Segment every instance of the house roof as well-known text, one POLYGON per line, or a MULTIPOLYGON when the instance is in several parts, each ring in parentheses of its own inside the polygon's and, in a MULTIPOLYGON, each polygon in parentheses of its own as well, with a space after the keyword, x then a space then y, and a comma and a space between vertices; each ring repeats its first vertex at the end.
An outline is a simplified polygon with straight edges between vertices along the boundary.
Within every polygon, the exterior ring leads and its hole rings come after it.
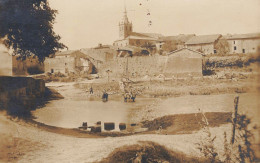
POLYGON ((162 37, 161 36, 160 41, 178 41, 186 43, 184 42, 186 42, 191 38, 195 36, 195 34, 186 34, 188 35, 182 34, 180 34, 176 36, 170 36, 162 37))
POLYGON ((256 38, 260 38, 260 33, 249 33, 247 34, 241 34, 227 35, 223 36, 224 38, 229 40, 238 39, 245 39, 256 38))
POLYGON ((149 37, 156 38, 165 37, 161 34, 157 33, 139 33, 141 34, 149 37))
POLYGON ((206 44, 213 43, 220 37, 222 36, 220 34, 216 34, 214 35, 205 35, 195 36, 191 38, 185 43, 186 45, 201 44, 206 44))
POLYGON ((170 52, 167 54, 168 56, 173 54, 177 52, 187 50, 201 55, 203 56, 206 55, 202 53, 188 48, 183 48, 181 49, 180 49, 170 52))
POLYGON ((55 53, 55 56, 66 56, 70 55, 74 52, 78 50, 66 50, 68 51, 63 51, 55 53))
POLYGON ((129 36, 125 39, 130 39, 143 40, 150 40, 154 41, 158 40, 155 38, 143 36, 137 36, 131 35, 129 36))

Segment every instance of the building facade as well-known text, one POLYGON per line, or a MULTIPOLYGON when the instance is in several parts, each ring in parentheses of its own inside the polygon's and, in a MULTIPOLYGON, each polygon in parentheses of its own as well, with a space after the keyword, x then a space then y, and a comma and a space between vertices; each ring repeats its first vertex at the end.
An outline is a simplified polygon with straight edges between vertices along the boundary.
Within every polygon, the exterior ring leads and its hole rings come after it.
POLYGON ((55 56, 51 58, 46 58, 44 62, 45 72, 46 73, 55 73, 59 72, 65 74, 74 73, 85 74, 89 74, 93 72, 93 65, 88 58, 88 57, 79 51, 65 51, 67 52, 62 52, 55 54, 55 56))
POLYGON ((170 74, 170 75, 183 76, 191 75, 194 76, 202 76, 202 57, 204 54, 190 49, 184 48, 168 53, 168 57, 166 62, 165 64, 164 73, 166 76, 170 74))
POLYGON ((260 33, 252 33, 248 34, 243 34, 227 35, 222 37, 227 40, 229 46, 230 52, 230 54, 243 54, 256 53, 258 48, 260 47, 260 33))
POLYGON ((195 36, 188 40, 185 44, 186 48, 196 51, 200 52, 207 55, 210 54, 215 54, 217 53, 216 49, 216 45, 218 41, 221 37, 221 35, 220 34, 217 34, 213 35, 205 35, 195 36))

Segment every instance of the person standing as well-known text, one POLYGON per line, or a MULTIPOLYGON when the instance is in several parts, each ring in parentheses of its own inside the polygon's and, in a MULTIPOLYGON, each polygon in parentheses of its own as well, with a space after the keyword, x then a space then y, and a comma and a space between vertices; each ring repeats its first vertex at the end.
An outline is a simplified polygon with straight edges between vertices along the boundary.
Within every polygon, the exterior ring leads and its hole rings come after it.
POLYGON ((92 85, 90 88, 90 94, 91 94, 95 93, 93 91, 92 85))

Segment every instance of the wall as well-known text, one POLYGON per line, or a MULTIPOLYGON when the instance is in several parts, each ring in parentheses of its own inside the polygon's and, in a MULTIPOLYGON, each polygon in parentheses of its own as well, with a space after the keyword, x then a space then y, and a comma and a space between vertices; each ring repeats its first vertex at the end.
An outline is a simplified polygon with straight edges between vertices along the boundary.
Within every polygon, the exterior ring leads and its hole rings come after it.
POLYGON ((175 52, 172 54, 170 54, 166 62, 164 71, 165 75, 176 75, 183 74, 190 75, 194 75, 199 76, 197 75, 202 75, 202 55, 196 52, 186 49, 182 49, 182 50, 175 52))
POLYGON ((243 53, 243 49, 245 49, 245 53, 256 53, 258 46, 260 46, 260 39, 242 39, 238 40, 238 39, 236 40, 227 40, 229 45, 230 51, 231 54, 236 53, 241 54, 243 53), (236 46, 236 50, 234 50, 234 46, 236 46))
POLYGON ((118 40, 113 43, 114 47, 115 46, 123 47, 129 45, 129 40, 128 39, 124 39, 122 40, 118 40))
POLYGON ((0 66, 0 77, 1 75, 6 76, 12 76, 12 57, 8 52, 6 48, 5 49, 4 45, 0 44, 0 63, 1 61, 0 66))
POLYGON ((45 59, 44 63, 45 69, 45 73, 49 72, 50 73, 54 73, 59 72, 64 74, 68 72, 75 72, 75 59, 74 57, 70 57, 62 56, 63 57, 47 58, 45 59))
POLYGON ((128 75, 131 77, 135 77, 147 75, 157 75, 163 72, 164 65, 166 58, 161 56, 162 57, 156 56, 135 56, 133 57, 119 57, 114 59, 114 60, 101 65, 100 66, 101 74, 106 75, 106 70, 110 70, 112 71, 111 76, 120 77, 122 77, 125 73, 126 75, 126 66, 128 61, 128 75))
POLYGON ((37 57, 28 57, 24 60, 20 59, 16 56, 13 56, 12 59, 12 63, 13 75, 18 75, 18 76, 22 75, 36 74, 43 73, 44 71, 44 64, 38 61, 37 57))
POLYGON ((8 77, 4 76, 6 77, 0 77, 0 110, 4 110, 5 109, 13 113, 27 112, 35 108, 36 104, 36 100, 37 98, 41 98, 44 96, 45 90, 45 84, 43 80, 39 79, 35 79, 28 77, 8 77))
POLYGON ((160 74, 164 74, 170 77, 175 74, 183 74, 202 75, 202 56, 186 54, 189 56, 184 56, 186 52, 182 52, 182 55, 177 55, 161 56, 157 55, 153 56, 145 56, 123 57, 119 57, 114 60, 101 65, 100 66, 100 72, 103 76, 107 76, 106 70, 112 71, 109 76, 119 78, 125 75, 127 70, 126 69, 128 63, 128 73, 129 77, 142 77, 146 75, 151 76, 157 76, 160 74))
POLYGON ((192 50, 197 51, 203 52, 202 53, 207 55, 208 54, 214 54, 214 45, 213 43, 211 44, 201 44, 191 45, 187 45, 187 49, 188 48, 192 50))

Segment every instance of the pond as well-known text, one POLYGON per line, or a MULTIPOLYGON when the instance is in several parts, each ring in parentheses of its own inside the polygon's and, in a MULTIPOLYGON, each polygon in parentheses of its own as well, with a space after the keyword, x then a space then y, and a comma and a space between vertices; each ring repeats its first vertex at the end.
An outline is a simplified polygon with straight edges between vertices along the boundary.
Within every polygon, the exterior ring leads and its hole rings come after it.
MULTIPOLYGON (((81 93, 76 93, 62 99, 52 101, 45 106, 32 112, 36 118, 35 120, 44 124, 54 126, 66 128, 77 128, 81 126, 83 122, 87 122, 90 125, 94 125, 97 121, 106 122, 115 122, 115 131, 119 130, 118 123, 125 123, 129 125, 136 122, 132 121, 132 116, 141 109, 149 106, 156 100, 153 98, 137 97, 136 102, 124 102, 122 98, 110 98, 107 102, 103 102, 101 100, 91 100, 88 98, 83 98, 81 93)), ((155 112, 158 116, 162 116, 171 114, 175 114, 196 113, 201 111, 206 112, 232 112, 234 107, 233 101, 235 96, 234 94, 221 94, 219 95, 190 95, 172 98, 162 99, 160 101, 156 106, 155 112)), ((239 110, 243 112, 250 112, 253 116, 259 105, 256 102, 258 97, 253 94, 240 94, 239 110)), ((145 114, 140 116, 146 116, 145 114)))

